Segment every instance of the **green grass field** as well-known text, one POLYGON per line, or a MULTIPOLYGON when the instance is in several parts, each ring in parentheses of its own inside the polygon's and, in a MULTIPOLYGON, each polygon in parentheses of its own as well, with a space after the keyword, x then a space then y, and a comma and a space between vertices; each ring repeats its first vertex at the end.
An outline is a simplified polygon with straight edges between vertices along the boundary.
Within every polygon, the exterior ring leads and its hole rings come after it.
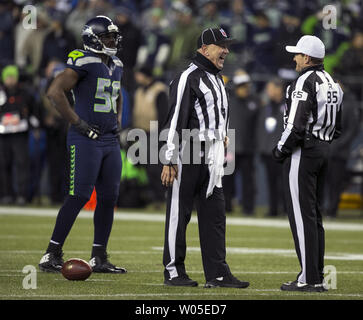
MULTIPOLYGON (((350 219, 346 218, 326 222, 326 264, 336 267, 336 288, 324 293, 286 293, 279 290, 280 285, 285 281, 294 280, 299 270, 298 262, 295 254, 290 230, 286 219, 249 218, 234 214, 227 217, 227 260, 233 273, 238 277, 251 283, 248 289, 203 289, 204 280, 196 219, 194 214, 188 229, 187 239, 188 249, 186 264, 187 270, 191 278, 199 282, 199 288, 172 288, 163 286, 162 250, 164 230, 163 213, 117 211, 108 248, 111 262, 127 268, 129 273, 122 275, 107 275, 93 274, 84 282, 68 281, 59 274, 49 274, 38 271, 37 265, 47 245, 54 225, 57 209, 48 209, 5 207, 0 207, 0 299, 68 299, 76 300, 83 299, 165 300, 197 300, 288 299, 356 299, 363 300, 363 221, 359 215, 350 219), (21 271, 27 265, 36 266, 36 289, 23 289, 23 281, 26 274, 21 271)), ((65 260, 75 257, 89 260, 93 236, 93 228, 92 213, 82 211, 73 228, 64 246, 65 260)))

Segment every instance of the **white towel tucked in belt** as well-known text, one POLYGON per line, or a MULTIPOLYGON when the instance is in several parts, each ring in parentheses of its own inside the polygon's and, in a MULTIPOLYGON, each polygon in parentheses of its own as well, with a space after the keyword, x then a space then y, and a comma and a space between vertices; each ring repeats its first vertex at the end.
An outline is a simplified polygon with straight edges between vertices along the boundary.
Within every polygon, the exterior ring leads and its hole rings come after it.
POLYGON ((218 140, 212 144, 209 149, 208 156, 209 178, 209 182, 206 194, 207 199, 213 192, 215 186, 222 188, 222 178, 224 174, 224 170, 223 166, 224 162, 224 144, 223 140, 218 140))

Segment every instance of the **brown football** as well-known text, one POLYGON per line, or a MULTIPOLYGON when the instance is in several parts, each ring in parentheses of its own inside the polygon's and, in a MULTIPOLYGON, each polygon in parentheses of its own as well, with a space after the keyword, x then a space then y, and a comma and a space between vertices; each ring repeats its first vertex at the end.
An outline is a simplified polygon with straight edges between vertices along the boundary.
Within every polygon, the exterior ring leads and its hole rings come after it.
POLYGON ((61 272, 64 277, 69 280, 85 280, 91 275, 92 271, 92 269, 88 262, 82 259, 74 258, 68 260, 64 263, 62 267, 61 272))

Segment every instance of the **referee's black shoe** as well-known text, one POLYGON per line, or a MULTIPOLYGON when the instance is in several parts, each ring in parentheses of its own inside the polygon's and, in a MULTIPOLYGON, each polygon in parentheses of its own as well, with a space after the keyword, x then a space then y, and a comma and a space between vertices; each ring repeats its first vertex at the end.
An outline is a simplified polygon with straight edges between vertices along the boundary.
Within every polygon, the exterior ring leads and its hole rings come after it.
POLYGON ((198 286, 198 282, 195 281, 189 278, 189 276, 185 274, 180 276, 164 280, 164 285, 169 286, 181 286, 194 287, 198 286))
POLYGON ((283 284, 282 285, 280 289, 283 291, 290 291, 309 292, 324 292, 329 290, 324 287, 324 284, 312 284, 302 283, 296 280, 294 281, 287 282, 283 284))
POLYGON ((228 288, 246 288, 249 286, 249 282, 241 281, 235 277, 231 274, 220 277, 218 277, 212 280, 206 282, 204 288, 227 287, 228 288))

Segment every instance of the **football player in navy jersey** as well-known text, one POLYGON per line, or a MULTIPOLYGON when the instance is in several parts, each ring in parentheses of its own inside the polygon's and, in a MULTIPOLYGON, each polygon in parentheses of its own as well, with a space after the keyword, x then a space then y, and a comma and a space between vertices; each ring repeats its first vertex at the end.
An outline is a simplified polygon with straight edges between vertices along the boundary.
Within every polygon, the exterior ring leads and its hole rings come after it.
POLYGON ((87 22, 82 31, 84 50, 75 50, 69 53, 66 69, 54 79, 47 93, 48 97, 54 106, 70 124, 67 140, 68 147, 70 154, 70 178, 69 193, 63 205, 58 214, 49 245, 39 264, 40 270, 48 272, 60 272, 63 262, 63 254, 62 247, 78 214, 89 199, 95 186, 97 196, 97 203, 94 215, 94 238, 90 262, 93 272, 110 273, 126 273, 126 269, 117 267, 109 262, 106 249, 113 222, 114 210, 119 191, 122 164, 118 137, 121 126, 122 103, 121 86, 121 79, 123 68, 122 62, 115 56, 120 46, 121 38, 117 27, 107 16, 97 16, 87 22), (74 96, 75 104, 73 109, 66 98, 66 93, 72 90, 74 96))

